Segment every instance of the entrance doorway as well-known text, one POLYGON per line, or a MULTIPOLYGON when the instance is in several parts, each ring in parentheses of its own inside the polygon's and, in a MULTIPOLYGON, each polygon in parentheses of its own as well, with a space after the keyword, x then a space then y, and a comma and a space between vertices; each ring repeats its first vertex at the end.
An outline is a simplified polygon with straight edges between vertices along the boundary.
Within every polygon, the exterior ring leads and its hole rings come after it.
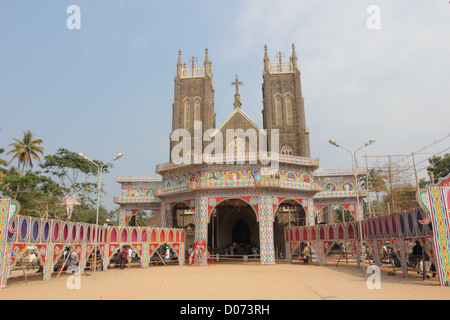
POLYGON ((177 204, 172 208, 173 220, 173 226, 176 228, 181 228, 185 230, 185 246, 186 252, 192 246, 193 248, 195 237, 195 229, 194 212, 186 203, 182 202, 177 204))
POLYGON ((210 222, 208 226, 208 244, 211 254, 218 254, 222 255, 228 253, 231 246, 235 247, 240 246, 239 254, 246 255, 252 254, 252 248, 256 247, 259 254, 259 225, 255 211, 247 202, 239 199, 228 199, 218 204, 211 214, 210 222))
POLYGON ((302 205, 298 201, 292 200, 283 200, 278 207, 275 214, 274 226, 274 235, 275 257, 278 259, 283 259, 286 257, 285 252, 285 241, 284 232, 285 228, 300 226, 306 226, 306 212, 302 205))
POLYGON ((241 243, 251 243, 250 232, 249 226, 248 226, 247 222, 243 219, 238 219, 234 224, 232 228, 232 242, 241 243))

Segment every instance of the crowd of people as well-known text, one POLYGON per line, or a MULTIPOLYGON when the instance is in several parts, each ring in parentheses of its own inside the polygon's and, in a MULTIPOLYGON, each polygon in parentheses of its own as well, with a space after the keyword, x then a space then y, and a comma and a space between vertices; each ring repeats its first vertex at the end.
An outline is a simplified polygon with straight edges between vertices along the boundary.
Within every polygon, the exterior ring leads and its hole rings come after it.
POLYGON ((257 255, 258 253, 258 249, 256 246, 249 243, 236 242, 232 242, 230 246, 227 246, 224 250, 224 254, 227 255, 257 255))

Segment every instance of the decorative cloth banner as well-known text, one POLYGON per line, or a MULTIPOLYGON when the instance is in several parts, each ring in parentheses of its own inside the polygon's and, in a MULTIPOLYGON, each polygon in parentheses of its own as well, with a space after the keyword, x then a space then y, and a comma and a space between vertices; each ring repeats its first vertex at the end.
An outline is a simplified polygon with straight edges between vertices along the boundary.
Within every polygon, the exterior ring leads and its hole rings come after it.
POLYGON ((419 204, 425 212, 426 216, 420 223, 425 224, 432 223, 433 229, 434 250, 436 255, 436 271, 438 272, 441 286, 449 286, 450 274, 450 235, 449 231, 450 221, 449 217, 450 213, 450 174, 445 178, 440 180, 437 185, 433 187, 429 187, 425 189, 421 189, 417 192, 416 197, 419 204))
MULTIPOLYGON (((3 196, 0 191, 0 260, 2 262, 8 261, 11 253, 11 245, 7 242, 8 233, 15 233, 17 226, 14 227, 13 222, 20 210, 19 202, 3 196)), ((8 263, 0 263, 0 285, 3 287, 6 283, 8 275, 8 263)))

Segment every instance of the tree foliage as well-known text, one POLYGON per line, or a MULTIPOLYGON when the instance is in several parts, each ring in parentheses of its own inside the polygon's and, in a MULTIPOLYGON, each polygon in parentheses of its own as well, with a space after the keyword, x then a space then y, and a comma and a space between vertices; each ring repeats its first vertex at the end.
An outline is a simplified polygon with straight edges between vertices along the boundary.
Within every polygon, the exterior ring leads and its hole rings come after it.
MULTIPOLYGON (((64 200, 69 195, 76 195, 81 205, 77 206, 71 218, 71 221, 91 223, 95 223, 97 216, 96 200, 97 196, 97 178, 98 170, 97 166, 89 161, 80 158, 76 153, 63 148, 58 149, 55 154, 45 156, 42 162, 38 155, 44 151, 40 145, 43 141, 35 138, 31 131, 26 131, 22 140, 14 139, 14 143, 9 144, 13 148, 7 153, 14 155, 9 162, 0 158, 0 191, 4 196, 17 199, 21 206, 21 214, 43 218, 58 218, 64 220, 68 218, 64 200), (43 171, 33 171, 33 160, 38 161, 43 171), (11 165, 14 159, 18 161, 18 167, 11 165)), ((117 211, 109 212, 101 205, 99 211, 99 224, 110 223, 112 219, 116 221, 117 211)), ((106 174, 112 166, 109 164, 102 169, 106 174)), ((93 160, 99 166, 103 165, 101 161, 93 160)), ((0 157, 5 150, 4 148, 0 148, 0 157)))
MULTIPOLYGON (((67 191, 67 195, 77 195, 79 201, 85 204, 95 204, 95 200, 97 181, 94 181, 90 178, 98 176, 98 167, 91 162, 79 157, 76 153, 60 147, 54 155, 48 155, 44 157, 44 161, 41 167, 45 173, 49 174, 56 178, 63 187, 67 191)), ((103 172, 107 173, 111 167, 111 164, 104 167, 103 172)), ((100 166, 104 165, 100 160, 92 160, 100 166)))
POLYGON ((33 168, 33 159, 41 163, 39 155, 44 153, 44 149, 40 146, 44 141, 41 139, 35 139, 34 133, 30 130, 24 132, 22 140, 17 139, 13 137, 14 142, 8 145, 13 148, 6 155, 12 154, 13 156, 9 163, 10 163, 14 160, 18 160, 18 169, 23 173, 27 167, 33 168))
POLYGON ((48 177, 41 175, 40 172, 34 172, 28 171, 23 175, 17 171, 13 166, 3 178, 0 185, 0 189, 3 195, 10 197, 17 195, 16 200, 18 200, 21 206, 21 214, 39 217, 52 218, 60 217, 62 213, 61 208, 62 204, 61 199, 64 193, 64 189, 48 177), (17 194, 16 191, 20 184, 20 190, 17 194))
POLYGON ((433 157, 429 160, 430 166, 426 169, 429 173, 433 172, 435 182, 437 183, 440 178, 443 178, 450 174, 450 154, 445 154, 443 157, 439 156, 433 157))

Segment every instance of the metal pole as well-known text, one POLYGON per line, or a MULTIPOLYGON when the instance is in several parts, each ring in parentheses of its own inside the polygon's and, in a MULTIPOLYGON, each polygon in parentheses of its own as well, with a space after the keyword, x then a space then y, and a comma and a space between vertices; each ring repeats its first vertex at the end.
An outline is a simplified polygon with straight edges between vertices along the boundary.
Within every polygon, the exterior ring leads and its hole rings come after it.
POLYGON ((361 260, 363 275, 364 273, 364 245, 363 241, 362 220, 363 216, 359 214, 360 209, 359 190, 359 186, 357 178, 357 166, 356 153, 363 147, 360 147, 353 153, 346 149, 351 154, 352 158, 352 162, 354 178, 355 182, 356 192, 357 206, 356 211, 357 217, 359 221, 360 241, 361 241, 361 260))
POLYGON ((362 269, 364 275, 364 249, 363 236, 362 223, 363 217, 363 213, 359 214, 360 208, 359 189, 359 185, 357 179, 356 156, 356 152, 355 150, 354 159, 354 170, 353 168, 354 174, 356 191, 357 205, 357 210, 356 208, 357 215, 359 222, 360 235, 361 247, 361 257, 362 269))
POLYGON ((361 149, 364 147, 374 143, 376 139, 371 139, 362 146, 357 149, 352 153, 352 152, 339 144, 334 140, 329 140, 329 143, 337 147, 339 147, 349 152, 352 158, 352 164, 355 182, 356 191, 357 207, 356 211, 357 213, 357 217, 359 221, 360 238, 361 244, 361 254, 362 270, 364 275, 364 254, 363 233, 362 226, 363 214, 359 215, 360 206, 359 193, 359 187, 357 179, 357 162, 356 153, 361 149))
POLYGON ((111 162, 116 160, 122 157, 122 156, 121 152, 112 159, 106 163, 101 166, 98 165, 98 164, 91 160, 81 153, 79 153, 78 156, 83 159, 88 161, 97 166, 98 170, 97 192, 97 204, 96 225, 94 239, 94 263, 93 278, 95 278, 96 267, 97 255, 98 233, 99 205, 101 186, 101 179, 102 171, 103 167, 107 165, 111 162))
POLYGON ((372 210, 371 205, 370 192, 369 175, 368 163, 367 156, 368 155, 365 155, 366 171, 366 187, 368 194, 368 200, 369 216, 372 217, 372 210))
POLYGON ((98 168, 98 172, 97 191, 97 207, 96 222, 96 226, 95 231, 96 229, 94 240, 94 261, 93 278, 95 278, 96 267, 97 257, 97 253, 98 233, 98 229, 99 209, 99 202, 100 196, 101 180, 102 168, 93 162, 98 168))
POLYGON ((415 176, 416 186, 417 190, 419 190, 419 183, 418 179, 416 166, 415 161, 414 152, 412 152, 412 159, 414 171, 415 176))
POLYGON ((359 221, 360 240, 361 242, 361 256, 362 270, 364 275, 364 246, 363 241, 362 222, 362 216, 359 215, 360 204, 359 195, 359 187, 357 179, 357 173, 356 169, 357 163, 356 158, 356 154, 363 146, 359 148, 353 153, 349 150, 342 146, 339 146, 343 149, 350 153, 352 160, 352 169, 354 176, 356 191, 357 206, 356 210, 356 214, 359 221))

